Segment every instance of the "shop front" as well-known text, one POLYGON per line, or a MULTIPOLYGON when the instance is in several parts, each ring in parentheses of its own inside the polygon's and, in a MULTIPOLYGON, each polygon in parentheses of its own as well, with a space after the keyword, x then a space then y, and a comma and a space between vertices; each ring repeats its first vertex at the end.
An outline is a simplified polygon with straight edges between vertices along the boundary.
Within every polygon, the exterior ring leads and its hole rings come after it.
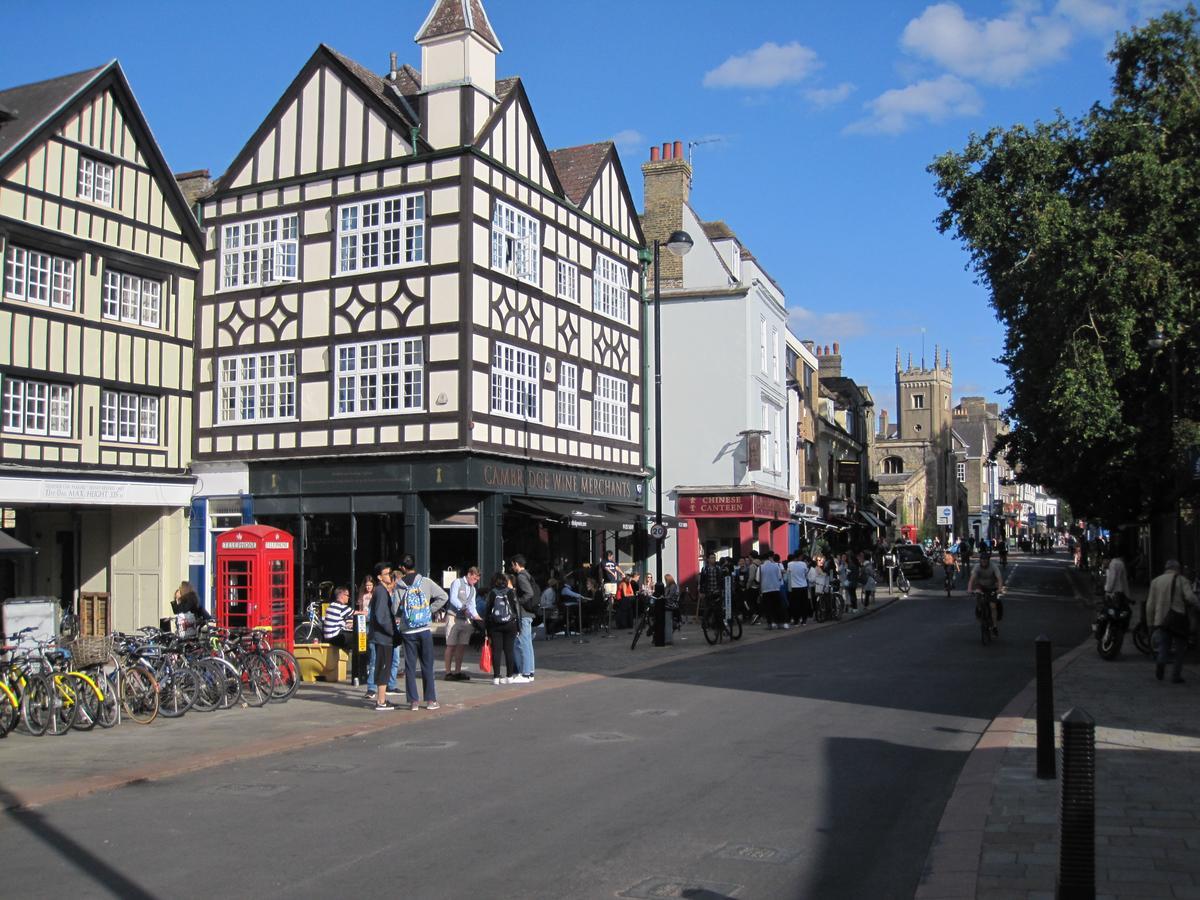
POLYGON ((289 531, 296 536, 295 573, 299 603, 326 596, 331 585, 359 584, 379 560, 393 562, 410 552, 422 572, 443 583, 468 566, 477 565, 487 578, 501 569, 512 555, 520 552, 541 584, 550 575, 586 571, 585 564, 602 558, 604 549, 632 550, 644 529, 643 484, 639 478, 586 470, 473 456, 431 461, 402 462, 394 460, 250 465, 249 484, 255 521, 289 531))
POLYGON ((677 569, 679 582, 684 589, 694 590, 703 560, 709 553, 736 558, 747 555, 752 551, 777 553, 784 559, 789 551, 791 517, 789 500, 785 495, 732 489, 721 493, 690 493, 681 488, 676 501, 676 514, 682 526, 677 533, 677 569))

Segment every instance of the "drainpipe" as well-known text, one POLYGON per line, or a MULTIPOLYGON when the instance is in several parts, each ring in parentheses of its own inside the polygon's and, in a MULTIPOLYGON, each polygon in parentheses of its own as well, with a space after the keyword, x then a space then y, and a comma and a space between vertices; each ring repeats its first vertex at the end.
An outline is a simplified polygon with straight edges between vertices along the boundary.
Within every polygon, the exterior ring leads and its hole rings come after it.
MULTIPOLYGON (((639 248, 640 276, 640 300, 642 347, 641 405, 642 413, 642 457, 644 467, 649 468, 646 464, 650 451, 650 428, 651 419, 648 409, 650 390, 650 357, 646 350, 650 300, 648 296, 649 284, 648 272, 653 259, 653 254, 649 247, 639 248)), ((649 475, 645 480, 643 495, 643 508, 645 509, 651 495, 651 479, 649 475)), ((640 571, 645 572, 650 557, 643 555, 640 571)), ((648 550, 648 542, 643 542, 643 551, 648 550)), ((654 477, 658 478, 658 473, 654 472, 654 477)))

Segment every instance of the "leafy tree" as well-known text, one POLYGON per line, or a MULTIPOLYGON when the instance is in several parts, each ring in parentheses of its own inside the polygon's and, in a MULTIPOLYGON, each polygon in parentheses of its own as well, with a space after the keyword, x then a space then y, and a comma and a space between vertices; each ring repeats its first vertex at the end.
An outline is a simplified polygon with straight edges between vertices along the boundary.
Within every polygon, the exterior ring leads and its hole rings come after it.
POLYGON ((1008 373, 1010 431, 999 448, 1025 481, 1047 485, 1080 515, 1100 515, 1115 523, 1129 521, 1144 510, 1167 507, 1183 489, 1181 456, 1197 440, 1200 261, 1200 45, 1196 8, 1190 4, 1118 37, 1109 57, 1114 66, 1111 101, 1072 121, 1059 112, 1053 120, 972 135, 965 149, 937 157, 930 167, 946 206, 937 219, 939 231, 955 235, 970 252, 970 263, 1007 333, 1001 361, 1008 373), (1162 350, 1150 350, 1151 339, 1161 329, 1169 342, 1162 350), (1172 416, 1171 369, 1177 376, 1176 407, 1172 416))

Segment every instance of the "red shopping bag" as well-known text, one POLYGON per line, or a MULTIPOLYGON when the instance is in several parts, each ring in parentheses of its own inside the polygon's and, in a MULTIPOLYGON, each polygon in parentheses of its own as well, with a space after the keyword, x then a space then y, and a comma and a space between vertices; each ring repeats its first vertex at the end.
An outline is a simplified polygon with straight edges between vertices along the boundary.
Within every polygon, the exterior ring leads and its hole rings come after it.
POLYGON ((480 662, 480 671, 486 674, 490 674, 493 672, 492 653, 490 638, 486 638, 482 650, 480 662))

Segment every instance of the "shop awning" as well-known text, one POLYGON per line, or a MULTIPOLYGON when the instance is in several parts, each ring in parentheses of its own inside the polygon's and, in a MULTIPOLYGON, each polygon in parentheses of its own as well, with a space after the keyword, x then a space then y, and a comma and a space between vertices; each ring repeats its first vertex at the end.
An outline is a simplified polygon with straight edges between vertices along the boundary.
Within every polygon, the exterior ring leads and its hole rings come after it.
POLYGON ((889 518, 893 519, 897 518, 897 514, 875 498, 872 498, 872 502, 889 518))
POLYGON ((12 558, 26 556, 32 556, 37 554, 37 550, 22 543, 16 539, 4 532, 0 531, 0 558, 12 558))
POLYGON ((864 510, 859 510, 859 515, 870 527, 877 529, 885 527, 879 519, 871 513, 864 510))
POLYGON ((817 517, 799 516, 798 520, 806 525, 823 528, 830 527, 831 524, 817 517))
MULTIPOLYGON (((663 524, 669 529, 688 528, 687 521, 666 513, 662 513, 661 520, 663 524)), ((647 528, 656 522, 658 516, 653 512, 647 513, 639 513, 643 518, 647 528)))
POLYGON ((603 504, 591 502, 573 503, 569 501, 522 497, 513 497, 512 508, 530 515, 543 517, 573 527, 591 530, 633 531, 637 518, 641 513, 640 509, 625 512, 617 511, 603 504))

